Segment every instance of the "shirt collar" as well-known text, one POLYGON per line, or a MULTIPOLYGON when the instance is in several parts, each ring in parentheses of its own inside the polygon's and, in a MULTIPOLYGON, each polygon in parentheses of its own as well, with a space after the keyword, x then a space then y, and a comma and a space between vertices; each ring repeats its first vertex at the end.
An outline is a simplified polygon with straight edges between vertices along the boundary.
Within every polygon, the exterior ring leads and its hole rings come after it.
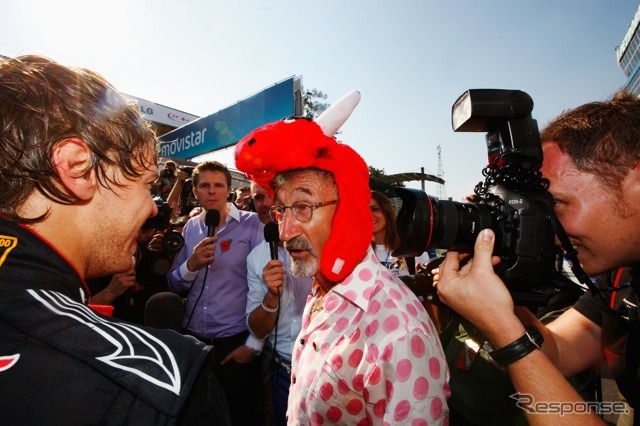
POLYGON ((227 222, 229 221, 229 217, 230 217, 237 221, 240 221, 240 212, 236 206, 232 203, 227 203, 227 204, 230 208, 229 212, 227 216, 227 222))
POLYGON ((369 302, 376 280, 380 278, 380 274, 389 272, 378 263, 373 248, 369 247, 364 258, 347 278, 331 289, 353 303, 363 310, 367 309, 369 302))
MULTIPOLYGON (((227 223, 232 219, 237 220, 235 221, 240 221, 240 212, 237 208, 233 203, 227 203, 227 206, 230 207, 229 213, 228 213, 226 218, 225 223, 227 223)), ((205 221, 206 213, 207 212, 203 210, 198 216, 200 221, 203 222, 205 221)))

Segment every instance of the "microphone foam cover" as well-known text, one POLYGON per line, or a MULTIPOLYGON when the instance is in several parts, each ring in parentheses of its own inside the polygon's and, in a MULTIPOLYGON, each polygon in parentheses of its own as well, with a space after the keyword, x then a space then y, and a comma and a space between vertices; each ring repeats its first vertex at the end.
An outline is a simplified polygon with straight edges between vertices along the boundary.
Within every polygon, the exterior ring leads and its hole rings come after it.
POLYGON ((205 219, 205 225, 209 227, 213 227, 214 228, 218 226, 220 221, 220 212, 214 209, 211 209, 206 212, 205 219))
POLYGON ((264 237, 267 242, 277 242, 280 240, 279 237, 279 228, 277 224, 273 222, 268 222, 264 227, 264 237))
POLYGON ((184 317, 184 312, 185 308, 183 299, 176 294, 171 292, 160 292, 150 297, 145 306, 144 315, 144 325, 161 329, 171 329, 178 332, 181 332, 182 321, 184 317))

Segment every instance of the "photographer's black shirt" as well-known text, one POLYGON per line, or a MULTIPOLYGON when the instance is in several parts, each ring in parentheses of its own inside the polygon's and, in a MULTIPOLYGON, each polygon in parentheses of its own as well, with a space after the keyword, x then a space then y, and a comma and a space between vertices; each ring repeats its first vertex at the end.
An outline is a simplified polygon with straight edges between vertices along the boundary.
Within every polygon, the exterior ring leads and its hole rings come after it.
MULTIPOLYGON (((633 279, 636 283, 640 283, 640 268, 624 268, 611 272, 599 275, 593 284, 600 290, 594 294, 588 291, 579 299, 573 307, 575 309, 600 327, 604 326, 602 314, 606 309, 625 310, 632 308, 632 306, 624 303, 625 297, 629 301, 633 302, 638 296, 630 285, 623 289, 614 293, 613 289, 614 285, 623 286, 631 283, 633 279), (614 300, 612 306, 612 296, 614 300)), ((633 317, 633 309, 631 313, 633 317)))
POLYGON ((586 292, 573 307, 578 311, 603 329, 601 339, 604 354, 618 385, 620 391, 632 407, 636 409, 635 416, 640 421, 640 324, 639 306, 640 268, 622 268, 613 272, 600 275, 596 280, 595 285, 600 290, 594 294, 590 291, 586 292))

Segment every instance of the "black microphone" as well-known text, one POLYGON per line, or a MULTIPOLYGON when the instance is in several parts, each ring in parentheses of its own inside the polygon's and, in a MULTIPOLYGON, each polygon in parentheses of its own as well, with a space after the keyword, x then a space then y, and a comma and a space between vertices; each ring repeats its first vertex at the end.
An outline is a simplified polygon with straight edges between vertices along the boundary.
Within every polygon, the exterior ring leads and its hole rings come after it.
POLYGON ((213 236, 215 232, 215 228, 219 225, 220 219, 220 215, 219 210, 211 209, 206 212, 205 219, 205 224, 207 227, 207 237, 213 236))
MULTIPOLYGON (((206 212, 205 219, 205 224, 207 227, 207 237, 212 237, 215 232, 215 228, 219 225, 220 219, 220 211, 213 209, 211 209, 206 212)), ((188 328, 194 313, 197 305, 203 293, 209 268, 208 265, 205 269, 205 272, 200 291, 192 310, 186 325, 184 328, 185 332, 188 328)))
POLYGON ((180 333, 182 328, 182 323, 184 316, 185 305, 183 299, 175 293, 169 292, 160 292, 150 297, 145 305, 144 312, 144 325, 160 329, 170 329, 180 333))
POLYGON ((277 224, 273 222, 268 222, 264 227, 264 239, 268 242, 270 249, 271 260, 278 260, 278 253, 277 244, 279 241, 279 229, 277 224))

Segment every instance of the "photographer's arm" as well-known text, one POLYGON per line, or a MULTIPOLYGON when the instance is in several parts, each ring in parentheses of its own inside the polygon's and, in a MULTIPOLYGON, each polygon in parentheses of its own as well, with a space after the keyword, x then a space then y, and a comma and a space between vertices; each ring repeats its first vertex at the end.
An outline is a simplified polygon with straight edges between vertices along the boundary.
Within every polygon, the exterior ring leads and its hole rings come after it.
POLYGON ((523 324, 535 326, 544 336, 543 352, 565 377, 573 376, 596 366, 601 365, 604 361, 601 346, 601 328, 593 322, 573 308, 569 309, 556 319, 545 326, 527 308, 516 307, 516 313, 523 324))
POLYGON ((156 180, 152 183, 152 186, 150 191, 153 196, 155 196, 160 188, 162 184, 162 180, 161 176, 158 176, 156 180))
POLYGON ((92 304, 101 305, 107 305, 112 304, 115 300, 126 292, 130 288, 134 288, 136 284, 135 279, 135 270, 132 269, 126 272, 113 275, 108 286, 103 290, 92 296, 91 301, 92 304))
POLYGON ((180 169, 176 174, 176 180, 167 198, 167 202, 170 206, 172 210, 171 218, 175 216, 175 215, 182 190, 184 182, 189 176, 188 173, 180 169))
MULTIPOLYGON (((526 329, 514 312, 514 305, 508 290, 492 269, 498 259, 491 259, 495 236, 492 230, 483 230, 477 238, 474 250, 474 258, 461 268, 459 263, 464 256, 453 250, 449 250, 436 278, 437 289, 441 300, 473 323, 490 341, 496 349, 505 347, 523 336, 526 329)), ((561 417, 557 411, 553 414, 542 413, 548 406, 536 406, 537 403, 569 404, 565 407, 571 407, 571 402, 582 402, 581 398, 575 390, 542 351, 535 350, 522 358, 508 365, 507 370, 517 391, 531 401, 527 408, 533 410, 537 408, 537 413, 527 412, 527 417, 530 424, 602 424, 602 420, 594 414, 580 414, 566 413, 561 417)))

